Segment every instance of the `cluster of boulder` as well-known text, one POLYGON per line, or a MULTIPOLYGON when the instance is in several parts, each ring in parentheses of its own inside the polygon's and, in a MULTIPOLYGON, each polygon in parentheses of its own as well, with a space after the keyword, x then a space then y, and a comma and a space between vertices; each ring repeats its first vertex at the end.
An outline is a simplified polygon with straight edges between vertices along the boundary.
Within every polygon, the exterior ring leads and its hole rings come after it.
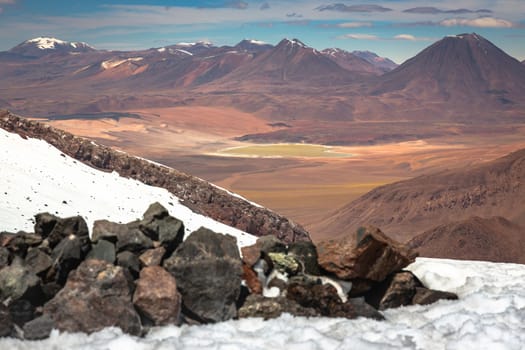
POLYGON ((184 240, 184 223, 171 216, 159 203, 153 203, 141 219, 125 224, 119 224, 103 220, 95 221, 91 237, 83 217, 60 218, 47 213, 35 215, 35 232, 0 233, 0 335, 34 340, 48 337, 52 329, 70 332, 94 332, 107 327, 120 327, 125 333, 142 336, 152 326, 211 323, 244 317, 274 318, 284 312, 301 316, 321 316, 354 318, 362 316, 382 319, 381 310, 402 305, 430 303, 439 299, 454 299, 453 294, 426 289, 416 277, 402 268, 414 260, 415 255, 374 228, 362 228, 355 234, 338 241, 328 241, 315 246, 310 242, 300 241, 287 244, 272 236, 260 237, 254 245, 242 248, 242 259, 235 238, 202 228, 192 233, 184 240))

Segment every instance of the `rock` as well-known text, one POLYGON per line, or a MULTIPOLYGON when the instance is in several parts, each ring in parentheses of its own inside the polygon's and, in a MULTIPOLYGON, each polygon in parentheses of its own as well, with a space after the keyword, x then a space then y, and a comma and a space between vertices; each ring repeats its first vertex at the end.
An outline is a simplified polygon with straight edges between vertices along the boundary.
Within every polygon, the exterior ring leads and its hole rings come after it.
POLYGON ((86 257, 86 259, 95 259, 102 260, 106 261, 110 263, 114 263, 116 258, 116 250, 114 244, 107 240, 100 239, 96 243, 92 244, 92 248, 86 257))
POLYGON ((292 256, 290 256, 285 253, 279 253, 269 252, 268 255, 272 262, 274 269, 277 269, 278 271, 287 275, 296 275, 302 268, 298 261, 292 256))
POLYGON ((243 275, 242 277, 246 284, 250 292, 250 293, 257 294, 262 294, 263 288, 261 282, 258 277, 257 273, 249 266, 243 262, 242 267, 243 271, 243 275))
POLYGON ((63 285, 61 285, 55 281, 49 281, 51 282, 44 283, 42 286, 42 291, 44 296, 44 300, 47 301, 53 298, 63 287, 63 285))
POLYGON ((181 297, 177 289, 177 285, 174 277, 162 267, 158 266, 150 266, 142 269, 139 278, 136 282, 136 289, 133 296, 133 302, 139 313, 148 320, 152 321, 154 326, 158 326, 172 324, 179 324, 181 305, 181 297))
POLYGON ((321 275, 320 268, 318 262, 317 250, 315 246, 312 242, 306 241, 299 241, 290 244, 288 248, 288 254, 294 258, 301 263, 302 271, 303 273, 313 275, 321 275))
POLYGON ((10 261, 10 253, 8 249, 0 246, 0 270, 4 267, 9 265, 10 261))
POLYGON ((402 271, 391 275, 382 282, 375 286, 365 294, 365 299, 367 303, 380 310, 384 310, 390 308, 395 308, 401 306, 412 305, 412 300, 416 292, 416 287, 422 287, 422 285, 415 275, 407 271, 402 271))
POLYGON ((417 287, 415 294, 412 300, 412 304, 427 305, 435 302, 439 300, 457 300, 458 298, 456 294, 449 292, 433 290, 422 287, 417 287))
POLYGON ((168 254, 171 254, 182 241, 184 237, 184 227, 183 222, 171 216, 170 216, 168 212, 160 203, 156 202, 151 205, 144 214, 144 218, 140 223, 139 227, 142 232, 152 239, 160 242, 163 247, 167 250, 168 254))
POLYGON ((158 202, 155 202, 150 205, 142 217, 146 220, 162 219, 168 216, 169 216, 169 211, 158 202))
POLYGON ((53 261, 50 256, 45 253, 41 250, 37 248, 34 248, 29 250, 25 258, 25 265, 37 275, 42 276, 52 267, 53 261))
POLYGON ((117 257, 116 265, 120 266, 127 269, 135 279, 139 276, 141 265, 140 267, 140 262, 137 256, 132 253, 128 251, 125 251, 118 254, 117 257))
POLYGON ((25 257, 29 248, 37 246, 42 243, 42 237, 34 234, 21 231, 21 232, 13 235, 9 238, 6 237, 6 247, 13 253, 21 257, 25 257))
POLYGON ((263 236, 257 239, 256 243, 250 246, 246 246, 241 248, 242 256, 243 261, 249 266, 254 266, 261 257, 261 252, 266 254, 271 252, 278 253, 287 253, 286 245, 273 235, 269 235, 267 236, 263 236))
POLYGON ((233 318, 237 315, 235 304, 240 294, 242 270, 242 266, 236 241, 232 236, 215 233, 205 228, 201 228, 191 234, 175 251, 172 256, 164 261, 164 267, 175 276, 180 293, 181 291, 183 306, 189 312, 183 311, 188 317, 204 322, 218 322, 233 318))
POLYGON ((29 340, 39 340, 43 339, 48 338, 52 330, 55 326, 53 320, 47 315, 43 315, 36 318, 26 323, 23 327, 23 331, 24 339, 29 340))
POLYGON ((319 316, 319 313, 315 309, 303 307, 294 301, 283 297, 267 298, 257 294, 253 294, 248 296, 244 304, 239 310, 238 314, 239 318, 258 317, 264 318, 265 320, 279 317, 283 313, 288 313, 295 316, 312 317, 319 316))
POLYGON ((79 236, 71 234, 62 239, 54 248, 51 256, 53 260, 53 267, 55 274, 55 279, 58 283, 63 285, 65 283, 70 271, 75 270, 85 257, 91 248, 89 236, 79 236))
POLYGON ((6 306, 2 303, 0 303, 0 337, 8 337, 13 335, 14 333, 14 324, 11 318, 9 311, 6 306))
POLYGON ((355 234, 346 236, 339 240, 333 240, 321 242, 317 245, 317 249, 319 265, 326 271, 335 275, 340 279, 347 280, 358 278, 374 281, 383 281, 390 273, 399 271, 415 260, 415 254, 404 246, 394 241, 386 236, 378 229, 369 225, 368 227, 360 227, 355 234))
POLYGON ((154 246, 152 240, 142 233, 139 228, 141 222, 137 221, 126 224, 121 224, 115 223, 105 220, 98 220, 94 222, 92 238, 93 242, 97 242, 100 240, 106 240, 115 243, 117 252, 127 251, 136 252, 141 252, 154 246))
POLYGON ((347 301, 343 302, 338 295, 336 288, 329 284, 312 284, 314 285, 291 283, 288 288, 287 293, 287 298, 294 300, 301 306, 315 309, 321 315, 331 317, 342 317, 350 319, 354 319, 360 317, 365 317, 377 319, 384 319, 382 315, 361 300, 348 299, 347 301))
POLYGON ((147 250, 139 256, 139 260, 142 265, 143 266, 147 267, 148 266, 160 266, 164 257, 166 253, 166 249, 164 247, 160 246, 160 247, 153 249, 151 249, 147 250))
POLYGON ((65 238, 71 236, 75 236, 89 239, 89 231, 86 223, 84 219, 80 216, 71 217, 62 219, 58 219, 52 230, 49 234, 46 239, 49 244, 49 247, 52 249, 58 244, 65 238))
POLYGON ((43 238, 48 237, 51 232, 56 224, 60 219, 56 216, 49 213, 41 213, 36 215, 35 216, 35 221, 34 230, 35 234, 39 235, 43 238))
POLYGON ((53 320, 57 329, 61 331, 90 333, 98 331, 106 327, 120 327, 124 332, 134 335, 141 335, 140 317, 135 310, 132 303, 132 283, 128 278, 122 267, 112 265, 104 261, 91 259, 83 262, 69 276, 65 286, 55 297, 44 305, 43 312, 53 320))
POLYGON ((34 305, 38 305, 43 301, 42 298, 41 283, 40 278, 27 267, 23 266, 22 262, 17 261, 11 265, 0 270, 0 301, 9 304, 19 299, 29 299, 34 305))
POLYGON ((93 224, 93 230, 91 238, 93 242, 97 242, 100 240, 106 240, 111 242, 116 243, 119 237, 128 233, 129 229, 127 225, 123 224, 114 223, 107 220, 96 220, 93 224))
POLYGON ((30 301, 23 299, 18 299, 9 304, 8 308, 11 315, 11 318, 14 323, 21 327, 27 322, 34 318, 35 308, 30 301))

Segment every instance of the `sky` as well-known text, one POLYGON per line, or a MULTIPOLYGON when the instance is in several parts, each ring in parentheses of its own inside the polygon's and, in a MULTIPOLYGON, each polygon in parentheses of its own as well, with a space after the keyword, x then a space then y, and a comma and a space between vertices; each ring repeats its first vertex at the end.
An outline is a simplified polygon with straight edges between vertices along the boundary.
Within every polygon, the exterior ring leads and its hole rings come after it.
POLYGON ((336 47, 347 50, 369 50, 401 63, 444 36, 475 32, 483 36, 519 60, 525 60, 525 0, 439 0, 431 1, 409 0, 235 0, 13 0, 0 0, 0 51, 5 51, 28 39, 41 36, 49 36, 69 41, 83 41, 99 49, 118 50, 132 50, 166 46, 180 42, 210 41, 216 45, 234 45, 243 39, 256 39, 276 45, 282 38, 297 38, 306 44, 317 49, 336 47))

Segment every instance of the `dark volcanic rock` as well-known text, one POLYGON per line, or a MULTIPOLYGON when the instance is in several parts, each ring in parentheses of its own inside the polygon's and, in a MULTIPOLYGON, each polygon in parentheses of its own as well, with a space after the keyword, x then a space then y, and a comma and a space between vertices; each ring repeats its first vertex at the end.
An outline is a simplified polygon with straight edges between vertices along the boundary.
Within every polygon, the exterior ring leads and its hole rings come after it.
POLYGON ((365 300, 374 307, 380 310, 384 310, 390 308, 395 308, 400 306, 411 305, 413 297, 416 293, 416 288, 423 286, 419 280, 410 272, 406 271, 402 271, 389 276, 389 277, 366 293, 365 300))
POLYGON ((34 318, 35 308, 29 300, 22 299, 18 299, 11 303, 8 308, 12 319, 14 323, 21 327, 27 322, 34 318))
POLYGON ((100 240, 106 240, 116 244, 119 236, 127 234, 129 230, 128 226, 124 224, 120 224, 108 221, 109 220, 96 220, 93 224, 93 230, 91 238, 93 242, 97 242, 100 240))
POLYGON ((83 260, 91 247, 89 236, 78 236, 71 234, 62 239, 55 247, 52 252, 52 257, 54 265, 53 267, 56 272, 56 281, 60 284, 64 284, 70 271, 74 270, 83 260))
POLYGON ((25 265, 33 271, 36 275, 42 275, 46 273, 53 265, 53 261, 49 255, 45 253, 41 250, 37 248, 31 249, 27 252, 25 259, 25 265))
POLYGON ((48 242, 50 247, 53 248, 66 237, 70 236, 85 237, 89 238, 89 231, 86 223, 84 219, 80 216, 71 217, 62 219, 58 219, 46 239, 48 242))
POLYGON ((43 315, 36 318, 26 323, 23 327, 23 331, 24 339, 29 340, 39 340, 47 338, 50 334, 55 325, 52 319, 47 315, 43 315))
POLYGON ((205 322, 215 322, 227 320, 236 317, 237 313, 235 304, 239 297, 241 287, 242 265, 235 237, 215 233, 205 228, 201 228, 190 234, 188 238, 179 246, 172 256, 164 261, 164 267, 175 276, 179 290, 182 295, 185 316, 205 322))
POLYGON ((133 302, 140 314, 156 326, 171 324, 179 324, 181 305, 181 297, 177 289, 177 285, 174 277, 162 267, 158 266, 152 266, 141 269, 140 276, 136 283, 136 289, 133 296, 133 302))
POLYGON ((153 243, 151 239, 145 235, 139 228, 140 222, 137 221, 126 224, 121 224, 115 223, 105 220, 98 220, 94 222, 92 238, 94 242, 101 240, 106 240, 115 243, 117 252, 127 251, 140 252, 153 247, 153 243))
POLYGON ((2 303, 0 303, 0 337, 5 337, 12 336, 14 332, 14 324, 11 318, 9 311, 6 306, 2 303))
POLYGON ((267 236, 262 236, 257 239, 256 243, 250 246, 246 246, 241 248, 243 259, 244 262, 250 266, 253 266, 261 257, 261 253, 266 254, 271 252, 278 253, 286 253, 287 249, 284 243, 274 236, 269 235, 267 236))
POLYGON ((142 232, 152 239, 160 242, 163 247, 167 250, 168 254, 171 254, 182 241, 184 237, 184 225, 181 221, 169 215, 168 211, 159 202, 151 204, 144 214, 144 219, 140 222, 139 227, 142 232))
POLYGON ((140 317, 136 312, 131 301, 132 293, 132 284, 121 267, 113 265, 101 260, 86 260, 76 270, 71 273, 64 288, 51 300, 45 304, 43 310, 55 323, 56 328, 62 331, 91 333, 107 327, 120 327, 124 332, 138 336, 141 332, 140 317))
POLYGON ((205 181, 170 168, 149 162, 92 142, 41 123, 24 119, 5 112, 0 118, 0 127, 8 131, 44 140, 68 155, 89 165, 106 170, 118 172, 122 176, 132 178, 154 186, 165 188, 182 200, 182 202, 196 212, 214 219, 223 223, 246 231, 257 236, 274 235, 286 242, 310 240, 308 233, 299 225, 265 208, 256 206, 241 198, 234 197, 227 192, 212 185, 205 181))
POLYGON ((44 238, 48 237, 51 232, 56 224, 60 219, 56 216, 49 213, 40 213, 35 215, 35 219, 34 232, 44 238))
POLYGON ((117 259, 116 265, 126 268, 131 274, 135 279, 139 276, 140 268, 141 268, 139 258, 134 254, 128 251, 125 251, 118 254, 116 259, 117 259))
POLYGON ((310 317, 319 316, 318 312, 312 308, 303 307, 296 302, 285 297, 267 298, 261 295, 253 294, 248 296, 244 304, 239 310, 238 314, 239 318, 258 317, 264 318, 265 320, 279 317, 283 313, 288 313, 295 316, 299 316, 310 317))
POLYGON ((8 249, 0 246, 0 270, 4 267, 8 265, 10 261, 10 253, 8 249))
POLYGON ((106 261, 110 263, 114 263, 116 258, 116 252, 115 245, 107 240, 101 239, 92 245, 91 251, 87 255, 86 259, 95 259, 102 260, 106 261))
POLYGON ((41 281, 28 267, 23 266, 22 262, 17 261, 11 265, 0 270, 0 301, 8 304, 22 298, 34 301, 36 305, 42 300, 41 281))
POLYGON ((433 303, 439 300, 457 300, 458 298, 456 294, 448 292, 433 290, 425 288, 417 287, 415 294, 412 301, 413 304, 417 304, 424 305, 433 303))
POLYGON ((317 251, 315 246, 312 242, 302 241, 299 242, 295 242, 290 244, 288 248, 288 254, 292 256, 301 263, 302 267, 303 273, 313 275, 321 275, 319 264, 318 266, 318 260, 317 251))
POLYGON ((321 242, 317 246, 318 257, 320 266, 329 273, 333 273, 340 279, 347 280, 358 278, 376 281, 381 281, 393 272, 399 271, 415 260, 415 254, 408 249, 384 235, 380 230, 374 227, 369 226, 359 228, 355 234, 348 235, 339 240, 333 240, 321 242))

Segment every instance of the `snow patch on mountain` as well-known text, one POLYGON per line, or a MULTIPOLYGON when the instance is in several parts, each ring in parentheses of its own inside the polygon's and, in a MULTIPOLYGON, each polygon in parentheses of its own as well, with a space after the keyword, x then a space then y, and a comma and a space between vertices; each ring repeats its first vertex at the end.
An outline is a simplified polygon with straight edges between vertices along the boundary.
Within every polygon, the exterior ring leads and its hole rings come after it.
POLYGON ((525 342, 525 289, 522 284, 525 279, 525 265, 419 258, 407 268, 413 271, 431 287, 458 293, 461 299, 456 301, 442 300, 430 305, 402 307, 384 311, 385 322, 362 318, 351 320, 340 318, 313 318, 295 317, 285 314, 276 319, 265 321, 259 318, 235 320, 211 325, 193 326, 185 325, 181 327, 171 326, 154 328, 143 338, 123 334, 119 329, 111 328, 89 335, 61 333, 54 331, 49 339, 34 342, 11 339, 0 339, 0 348, 21 350, 30 349, 67 349, 114 350, 126 348, 147 350, 160 349, 311 349, 450 349, 522 349, 525 342))
POLYGON ((64 154, 44 141, 35 139, 24 139, 16 134, 0 129, 0 163, 2 167, 0 178, 0 231, 16 232, 22 230, 32 232, 34 223, 33 216, 41 212, 48 212, 63 217, 79 215, 83 216, 91 230, 94 220, 105 219, 116 222, 124 223, 139 219, 150 204, 157 201, 169 210, 170 214, 184 222, 187 234, 203 226, 216 232, 230 234, 237 238, 239 247, 255 243, 256 237, 244 232, 195 213, 181 203, 178 198, 165 189, 146 185, 141 182, 119 176, 116 172, 103 172, 90 167, 64 154))
POLYGON ((70 42, 51 37, 39 37, 31 39, 25 41, 26 44, 32 44, 36 45, 39 49, 46 50, 50 50, 55 49, 59 46, 70 46, 75 49, 80 47, 93 48, 86 43, 82 42, 70 42))

